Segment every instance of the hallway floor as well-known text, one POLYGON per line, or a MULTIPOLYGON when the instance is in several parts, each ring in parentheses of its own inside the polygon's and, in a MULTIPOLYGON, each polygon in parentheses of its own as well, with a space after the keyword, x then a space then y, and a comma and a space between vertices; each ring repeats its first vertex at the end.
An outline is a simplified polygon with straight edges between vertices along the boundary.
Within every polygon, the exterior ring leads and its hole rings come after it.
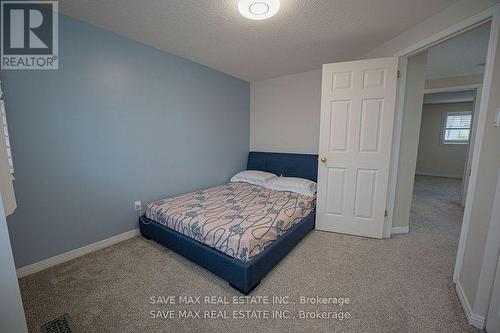
POLYGON ((444 250, 440 256, 446 266, 451 265, 453 271, 461 228, 463 215, 463 207, 459 205, 462 182, 460 179, 424 176, 416 176, 414 190, 410 220, 410 233, 417 237, 425 237, 430 240, 434 238, 439 244, 435 244, 444 250))
POLYGON ((167 296, 224 296, 229 299, 241 295, 229 287, 226 282, 187 260, 155 243, 138 237, 21 279, 20 284, 30 331, 37 333, 41 324, 68 311, 78 332, 92 333, 140 332, 350 332, 477 332, 467 322, 452 282, 452 274, 460 230, 462 210, 458 204, 459 180, 417 176, 409 234, 395 236, 384 241, 316 231, 309 234, 261 283, 251 296, 288 296, 296 303, 285 305, 209 305, 205 304, 183 305, 150 304, 150 297, 167 296), (168 310, 227 311, 230 316, 233 310, 289 310, 297 317, 286 319, 271 318, 267 319, 179 319, 151 318, 151 312, 168 310), (300 296, 315 297, 348 297, 352 301, 347 306, 299 304, 300 296), (350 312, 351 319, 300 319, 299 311, 325 311, 350 312))

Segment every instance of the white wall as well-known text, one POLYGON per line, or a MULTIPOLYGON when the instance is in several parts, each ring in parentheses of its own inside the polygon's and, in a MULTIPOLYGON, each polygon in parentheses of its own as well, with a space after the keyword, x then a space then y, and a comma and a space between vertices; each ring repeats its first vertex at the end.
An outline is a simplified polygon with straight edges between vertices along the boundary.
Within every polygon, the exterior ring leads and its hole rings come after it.
POLYGON ((254 82, 251 83, 250 120, 250 150, 278 152, 318 153, 319 144, 319 126, 321 95, 321 70, 307 72, 254 82))
POLYGON ((442 143, 442 126, 445 112, 464 111, 473 111, 473 103, 448 103, 446 104, 434 104, 424 105, 422 115, 416 172, 417 174, 443 176, 447 177, 462 178, 464 170, 467 153, 467 145, 446 145, 442 143))

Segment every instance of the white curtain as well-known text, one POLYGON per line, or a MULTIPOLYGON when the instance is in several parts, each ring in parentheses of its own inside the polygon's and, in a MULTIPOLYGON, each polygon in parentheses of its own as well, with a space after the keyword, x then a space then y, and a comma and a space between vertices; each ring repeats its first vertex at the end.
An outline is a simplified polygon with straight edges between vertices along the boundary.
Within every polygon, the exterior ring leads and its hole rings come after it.
MULTIPOLYGON (((17 206, 13 186, 12 163, 9 163, 9 160, 12 161, 11 157, 9 155, 10 147, 6 146, 11 144, 8 143, 8 136, 6 136, 7 130, 6 126, 6 121, 3 122, 4 130, 2 131, 5 135, 5 140, 0 134, 0 191, 2 195, 3 200, 3 204, 6 216, 7 216, 13 213, 17 206)), ((5 117, 5 105, 2 99, 3 92, 2 94, 1 81, 0 84, 0 110, 2 114, 2 117, 5 117)))

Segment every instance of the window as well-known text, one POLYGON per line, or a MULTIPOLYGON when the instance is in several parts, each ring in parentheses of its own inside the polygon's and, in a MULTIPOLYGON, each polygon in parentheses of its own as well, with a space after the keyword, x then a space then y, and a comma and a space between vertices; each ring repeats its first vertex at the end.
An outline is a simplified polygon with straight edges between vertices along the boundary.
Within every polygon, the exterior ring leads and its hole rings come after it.
POLYGON ((472 112, 467 111, 465 112, 446 112, 445 115, 443 127, 443 133, 442 142, 445 144, 468 144, 471 129, 472 117, 472 112))

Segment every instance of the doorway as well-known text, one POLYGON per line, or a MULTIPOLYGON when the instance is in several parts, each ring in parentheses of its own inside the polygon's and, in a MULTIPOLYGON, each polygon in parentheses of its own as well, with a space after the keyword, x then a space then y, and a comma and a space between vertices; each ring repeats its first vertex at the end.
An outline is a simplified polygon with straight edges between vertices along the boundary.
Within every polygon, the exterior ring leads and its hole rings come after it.
MULTIPOLYGON (((399 91, 397 118, 395 129, 392 164, 391 171, 392 189, 388 198, 389 211, 395 211, 396 205, 396 180, 399 173, 400 151, 400 144, 404 133, 403 126, 403 113, 407 98, 405 92, 407 71, 406 66, 413 56, 426 51, 446 40, 468 32, 484 24, 490 24, 491 28, 488 44, 487 58, 484 67, 484 82, 483 87, 478 89, 478 93, 481 98, 478 102, 475 125, 477 138, 471 138, 471 144, 474 148, 468 151, 472 154, 470 168, 466 168, 465 174, 470 180, 463 183, 469 188, 465 192, 465 204, 453 275, 456 290, 470 324, 480 328, 484 328, 485 313, 483 304, 489 299, 486 293, 492 280, 491 276, 486 276, 477 286, 476 299, 475 303, 471 305, 470 300, 474 295, 470 293, 466 294, 461 283, 463 277, 470 273, 470 256, 466 257, 467 271, 462 271, 462 266, 464 262, 464 255, 470 253, 465 251, 465 245, 470 239, 469 227, 473 230, 478 231, 477 219, 472 220, 472 216, 477 216, 476 201, 478 189, 484 190, 484 183, 480 183, 479 177, 480 161, 484 161, 483 152, 486 143, 491 145, 490 141, 486 141, 486 132, 490 130, 489 115, 492 111, 489 104, 494 96, 491 90, 494 85, 493 74, 496 69, 495 55, 497 51, 499 30, 499 18, 498 6, 470 20, 465 21, 440 33, 435 35, 421 43, 417 43, 395 54, 400 59, 402 78, 399 91)), ((479 266, 488 269, 496 266, 496 258, 492 259, 491 256, 484 259, 479 266)), ((485 253, 494 249, 499 245, 497 240, 488 238, 485 247, 485 253)), ((394 217, 389 214, 386 232, 390 233, 395 221, 394 217)), ((468 84, 461 82, 459 77, 454 86, 464 88, 468 84)), ((431 87, 422 85, 421 97, 424 89, 437 89, 442 87, 431 87)), ((443 81, 435 80, 442 83, 443 81)), ((493 178, 490 174, 489 178, 493 178)))
MULTIPOLYGON (((481 90, 487 56, 491 23, 487 22, 468 31, 429 48, 424 53, 410 57, 408 61, 410 67, 414 60, 418 60, 424 78, 422 106, 405 106, 405 112, 417 112, 418 121, 403 128, 402 137, 410 141, 415 139, 418 143, 414 173, 414 181, 409 220, 409 230, 432 234, 438 242, 442 240, 440 246, 449 247, 448 251, 442 251, 449 256, 448 261, 454 262, 459 241, 464 210, 469 184, 476 132, 477 118, 479 111, 481 90), (419 136, 412 138, 410 127, 414 127, 419 136), (425 63, 425 74, 423 70, 422 61, 425 63)), ((412 84, 409 76, 407 86, 412 84)))

